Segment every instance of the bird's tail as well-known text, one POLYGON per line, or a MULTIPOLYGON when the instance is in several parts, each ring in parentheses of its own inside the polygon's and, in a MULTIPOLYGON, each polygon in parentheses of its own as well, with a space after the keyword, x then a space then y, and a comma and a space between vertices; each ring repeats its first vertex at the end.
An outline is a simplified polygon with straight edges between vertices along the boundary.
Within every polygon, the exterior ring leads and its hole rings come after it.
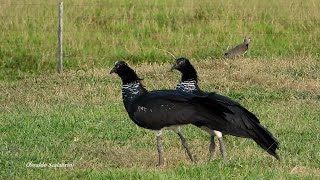
MULTIPOLYGON (((250 138, 254 140, 257 144, 265 150, 271 155, 275 157, 275 158, 279 160, 279 156, 277 155, 276 151, 279 147, 279 144, 276 138, 272 135, 270 131, 268 131, 265 127, 261 125, 257 117, 249 111, 244 108, 237 106, 232 106, 234 107, 230 107, 235 113, 233 116, 236 121, 242 121, 244 129, 243 134, 245 138, 250 138)), ((228 116, 227 118, 233 118, 229 116, 228 116)))
MULTIPOLYGON (((248 124, 250 128, 248 128, 247 133, 249 136, 249 138, 251 138, 261 147, 265 150, 271 155, 275 157, 276 159, 280 160, 279 156, 277 155, 276 151, 279 147, 279 144, 277 140, 272 134, 271 132, 267 130, 264 126, 261 125, 257 117, 249 111, 246 109, 240 106, 235 106, 232 108, 238 109, 238 111, 242 111, 242 118, 241 116, 242 121, 247 122, 244 124, 248 124)), ((236 116, 239 113, 235 113, 236 116)))
POLYGON ((271 155, 273 156, 278 160, 280 160, 279 156, 277 155, 276 151, 279 147, 279 144, 275 137, 264 127, 259 123, 253 122, 253 130, 249 131, 249 135, 250 134, 252 139, 261 147, 265 150, 271 155))
POLYGON ((207 119, 210 121, 206 121, 211 129, 222 131, 223 133, 241 137, 253 139, 256 143, 274 157, 279 160, 279 157, 275 151, 279 148, 279 144, 275 137, 264 127, 260 124, 258 118, 252 113, 236 103, 233 105, 227 105, 226 103, 222 103, 223 98, 217 99, 212 97, 214 96, 210 95, 209 96, 210 101, 206 102, 207 101, 201 101, 201 103, 211 110, 210 113, 201 113, 201 116, 205 117, 201 119, 207 119), (214 120, 217 118, 220 118, 224 120, 218 121, 214 120), (215 128, 224 126, 223 128, 215 129, 215 128), (222 101, 216 101, 220 99, 222 101))
POLYGON ((238 124, 239 123, 233 121, 243 122, 243 126, 246 132, 243 132, 244 137, 253 139, 256 143, 274 157, 279 160, 280 159, 276 152, 276 151, 279 147, 279 144, 277 140, 265 127, 260 124, 259 120, 255 115, 239 104, 234 103, 233 105, 229 106, 229 109, 234 113, 228 116, 227 114, 226 119, 227 119, 234 122, 234 124, 238 124))

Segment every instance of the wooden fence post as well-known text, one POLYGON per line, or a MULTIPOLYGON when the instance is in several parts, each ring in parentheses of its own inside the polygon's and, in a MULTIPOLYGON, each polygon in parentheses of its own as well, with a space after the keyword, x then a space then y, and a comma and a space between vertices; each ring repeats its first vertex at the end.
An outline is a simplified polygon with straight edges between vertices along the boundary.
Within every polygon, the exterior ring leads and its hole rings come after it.
POLYGON ((63 57, 62 40, 63 24, 63 2, 60 2, 59 5, 59 18, 58 35, 58 73, 62 73, 63 61, 63 57))

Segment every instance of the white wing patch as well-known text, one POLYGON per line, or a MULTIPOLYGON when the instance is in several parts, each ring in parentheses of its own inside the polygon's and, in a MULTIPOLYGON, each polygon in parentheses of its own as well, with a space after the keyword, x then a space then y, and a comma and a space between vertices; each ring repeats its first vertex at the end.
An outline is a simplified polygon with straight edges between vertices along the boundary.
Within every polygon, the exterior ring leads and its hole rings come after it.
POLYGON ((138 106, 138 107, 137 111, 140 112, 146 112, 147 110, 147 108, 142 106, 138 106))
MULTIPOLYGON (((172 109, 170 105, 169 107, 168 103, 167 105, 160 105, 160 109, 164 111, 170 111, 172 109)), ((174 106, 174 105, 173 104, 173 106, 174 106)))
MULTIPOLYGON (((151 108, 147 108, 143 106, 138 106, 137 111, 140 112, 145 112, 150 111, 148 112, 153 112, 153 109, 151 108)), ((170 111, 171 109, 172 108, 168 105, 160 105, 160 109, 164 111, 170 111)))

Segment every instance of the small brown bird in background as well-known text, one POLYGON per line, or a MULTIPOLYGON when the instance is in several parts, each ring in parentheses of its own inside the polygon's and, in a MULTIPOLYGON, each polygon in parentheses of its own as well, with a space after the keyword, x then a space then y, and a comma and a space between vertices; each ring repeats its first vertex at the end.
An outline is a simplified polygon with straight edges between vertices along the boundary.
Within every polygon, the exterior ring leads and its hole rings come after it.
POLYGON ((249 37, 245 37, 243 43, 229 50, 224 54, 226 58, 232 58, 243 55, 247 52, 250 41, 250 38, 249 37))

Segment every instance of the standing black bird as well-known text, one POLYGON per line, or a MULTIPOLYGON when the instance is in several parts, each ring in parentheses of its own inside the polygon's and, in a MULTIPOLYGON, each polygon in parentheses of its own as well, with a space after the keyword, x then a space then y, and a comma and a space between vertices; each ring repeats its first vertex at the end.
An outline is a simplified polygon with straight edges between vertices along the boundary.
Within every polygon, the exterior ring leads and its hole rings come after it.
POLYGON ((180 81, 176 87, 176 89, 182 91, 192 93, 198 95, 205 95, 214 101, 219 103, 227 107, 232 113, 227 113, 225 117, 230 124, 229 132, 225 131, 213 126, 213 128, 205 125, 200 128, 206 131, 211 135, 210 139, 209 154, 209 161, 215 150, 214 135, 218 136, 222 157, 225 161, 226 155, 225 148, 222 137, 222 133, 229 134, 241 137, 253 139, 255 142, 270 154, 279 160, 279 156, 275 153, 279 145, 277 140, 273 136, 266 128, 261 125, 257 117, 252 113, 238 103, 234 101, 227 97, 220 95, 216 93, 208 93, 201 90, 198 86, 198 79, 196 71, 188 59, 184 58, 178 58, 173 66, 171 70, 175 69, 181 72, 182 76, 180 81))
POLYGON ((163 165, 164 163, 162 146, 160 141, 161 139, 162 130, 166 128, 173 129, 179 136, 183 146, 184 146, 191 161, 193 160, 186 141, 180 130, 180 125, 189 124, 193 124, 200 127, 205 124, 210 128, 216 127, 217 129, 221 129, 229 133, 229 122, 224 119, 224 113, 232 113, 224 106, 205 96, 200 96, 175 90, 167 90, 147 91, 141 84, 141 80, 133 70, 123 61, 115 62, 115 66, 109 73, 115 73, 119 75, 122 81, 122 97, 125 108, 129 116, 137 126, 156 131, 157 147, 159 157, 159 161, 158 165, 163 165))

